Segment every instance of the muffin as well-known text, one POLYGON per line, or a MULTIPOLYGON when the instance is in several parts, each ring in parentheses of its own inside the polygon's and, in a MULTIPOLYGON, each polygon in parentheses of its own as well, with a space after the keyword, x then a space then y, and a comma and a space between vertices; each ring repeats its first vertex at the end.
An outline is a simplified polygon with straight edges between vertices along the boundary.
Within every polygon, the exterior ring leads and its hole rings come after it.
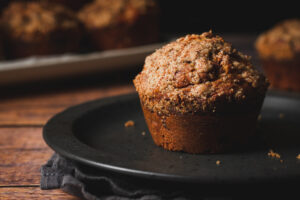
POLYGON ((260 58, 262 65, 267 77, 270 81, 272 87, 279 89, 298 91, 300 91, 300 19, 290 19, 280 23, 270 30, 264 33, 259 36, 256 42, 256 48, 260 58))
POLYGON ((41 3, 37 2, 13 2, 4 10, 1 18, 6 45, 7 50, 10 58, 14 58, 25 57, 33 55, 61 54, 61 53, 77 51, 78 50, 81 36, 81 28, 79 20, 77 18, 76 14, 60 5, 44 2, 41 3))
POLYGON ((156 42, 158 39, 158 8, 156 2, 153 0, 113 0, 109 1, 105 0, 97 0, 85 6, 79 13, 79 18, 85 27, 88 36, 96 50, 117 49, 146 44, 156 42))
POLYGON ((211 32, 206 32, 200 35, 188 35, 166 45, 146 58, 142 72, 135 77, 134 84, 138 93, 146 122, 155 144, 168 150, 192 153, 220 153, 237 149, 246 145, 254 134, 258 115, 262 105, 268 85, 268 83, 263 75, 253 67, 248 56, 244 55, 235 49, 220 37, 215 35, 211 32))

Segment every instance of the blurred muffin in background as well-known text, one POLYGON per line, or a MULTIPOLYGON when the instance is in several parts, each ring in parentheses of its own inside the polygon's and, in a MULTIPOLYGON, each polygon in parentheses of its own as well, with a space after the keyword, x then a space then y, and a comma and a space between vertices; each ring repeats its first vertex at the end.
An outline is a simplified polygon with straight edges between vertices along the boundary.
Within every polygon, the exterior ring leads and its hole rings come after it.
POLYGON ((141 45, 158 41, 158 7, 156 1, 152 0, 113 0, 109 1, 105 0, 97 0, 85 6, 79 13, 79 18, 84 25, 88 36, 96 50, 115 49, 123 48, 141 45))
POLYGON ((72 11, 60 5, 44 2, 13 2, 5 9, 3 11, 1 19, 2 23, 3 32, 5 39, 5 43, 9 58, 14 58, 25 57, 33 55, 40 55, 59 54, 67 52, 78 51, 81 35, 81 28, 80 23, 75 13, 72 11))
POLYGON ((261 34, 258 38, 255 45, 262 63, 262 65, 267 77, 270 81, 271 84, 274 88, 297 91, 300 91, 300 19, 290 19, 282 22, 278 24, 273 28, 266 32, 261 34))

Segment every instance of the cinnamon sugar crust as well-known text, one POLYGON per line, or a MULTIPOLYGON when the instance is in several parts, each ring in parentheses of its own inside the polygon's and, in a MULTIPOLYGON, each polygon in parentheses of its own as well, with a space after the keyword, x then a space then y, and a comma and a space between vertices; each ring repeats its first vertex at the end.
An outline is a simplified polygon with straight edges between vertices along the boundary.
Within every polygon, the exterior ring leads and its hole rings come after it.
POLYGON ((259 107, 263 99, 268 86, 268 83, 263 75, 254 68, 250 61, 250 57, 243 54, 232 47, 232 45, 225 41, 220 36, 216 36, 210 31, 199 35, 193 34, 182 37, 173 42, 164 46, 146 58, 143 70, 134 80, 134 84, 142 102, 146 108, 159 114, 182 113, 212 112, 216 113, 224 111, 224 109, 230 109, 232 105, 243 105, 245 102, 250 109, 252 104, 254 108, 259 107))
POLYGON ((289 60, 294 59, 298 57, 300 53, 300 19, 290 19, 279 23, 275 27, 260 35, 257 40, 255 46, 258 51, 261 58, 266 59, 285 60, 289 60))

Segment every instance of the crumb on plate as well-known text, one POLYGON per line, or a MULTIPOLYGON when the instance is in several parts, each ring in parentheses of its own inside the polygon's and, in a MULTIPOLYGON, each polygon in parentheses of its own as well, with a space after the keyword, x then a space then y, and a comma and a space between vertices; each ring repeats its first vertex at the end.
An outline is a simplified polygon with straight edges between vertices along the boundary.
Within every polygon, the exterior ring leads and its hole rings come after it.
POLYGON ((267 155, 270 157, 280 159, 281 158, 280 154, 279 154, 275 152, 271 149, 268 153, 267 155))
POLYGON ((129 121, 125 122, 124 126, 126 127, 130 127, 135 125, 134 121, 132 120, 127 120, 129 121))
POLYGON ((262 116, 263 115, 259 114, 257 120, 260 121, 262 120, 262 116))

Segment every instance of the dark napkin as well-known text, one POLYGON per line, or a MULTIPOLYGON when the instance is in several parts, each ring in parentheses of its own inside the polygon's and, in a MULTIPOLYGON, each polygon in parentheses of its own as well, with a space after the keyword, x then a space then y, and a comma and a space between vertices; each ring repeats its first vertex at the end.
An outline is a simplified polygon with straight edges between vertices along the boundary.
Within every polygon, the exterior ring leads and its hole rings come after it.
POLYGON ((178 192, 169 187, 163 187, 163 189, 158 189, 162 186, 157 187, 149 185, 146 180, 138 181, 117 175, 113 175, 106 172, 101 172, 101 170, 96 170, 92 168, 82 166, 55 153, 46 164, 41 167, 41 189, 56 189, 60 188, 66 192, 84 199, 91 200, 129 200, 133 199, 138 200, 155 200, 166 199, 179 200, 192 199, 189 197, 184 196, 183 192, 178 192))
POLYGON ((298 180, 295 182, 291 181, 279 183, 270 182, 266 183, 239 184, 202 185, 195 183, 181 183, 165 182, 161 180, 150 179, 128 176, 101 170, 72 161, 55 153, 46 164, 41 167, 41 189, 61 189, 70 194, 88 200, 160 200, 164 199, 169 200, 184 200, 195 199, 199 200, 203 199, 207 200, 236 199, 249 199, 267 197, 267 199, 271 199, 282 196, 286 199, 290 199, 296 195, 298 190, 292 188, 298 188, 299 184, 298 180))

